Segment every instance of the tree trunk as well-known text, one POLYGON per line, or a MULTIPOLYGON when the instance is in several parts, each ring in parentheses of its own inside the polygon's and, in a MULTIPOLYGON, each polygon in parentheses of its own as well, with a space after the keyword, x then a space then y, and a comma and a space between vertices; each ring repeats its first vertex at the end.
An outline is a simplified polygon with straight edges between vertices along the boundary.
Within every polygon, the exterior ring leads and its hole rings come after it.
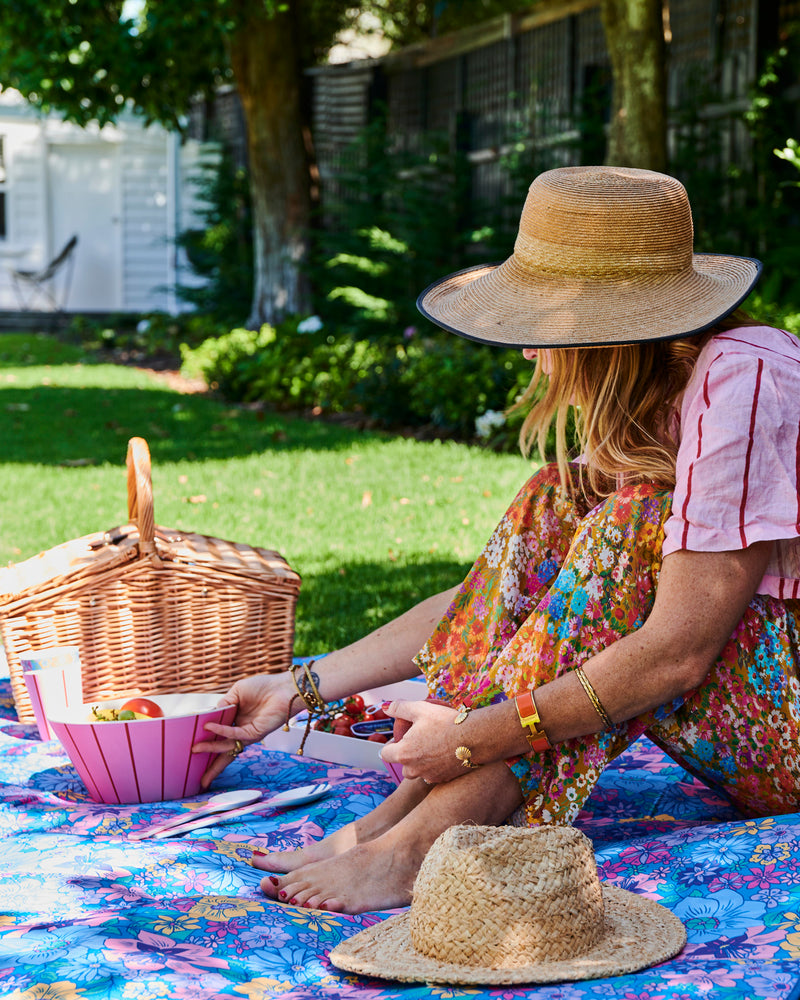
POLYGON ((231 63, 246 122, 254 245, 254 292, 248 327, 257 329, 264 323, 274 324, 286 315, 308 312, 308 288, 301 268, 307 251, 310 220, 310 173, 304 138, 305 117, 294 5, 269 17, 260 4, 246 4, 248 13, 230 39, 231 63))
POLYGON ((602 0, 601 13, 611 63, 613 82, 612 113, 606 162, 610 165, 635 167, 664 171, 667 165, 666 132, 666 58, 662 10, 663 0, 602 0))

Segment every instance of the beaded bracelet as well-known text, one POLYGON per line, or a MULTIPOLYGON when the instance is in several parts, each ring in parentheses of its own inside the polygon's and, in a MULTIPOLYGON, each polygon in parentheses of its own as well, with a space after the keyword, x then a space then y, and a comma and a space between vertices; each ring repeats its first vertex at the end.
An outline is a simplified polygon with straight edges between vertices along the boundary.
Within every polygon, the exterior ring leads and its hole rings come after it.
POLYGON ((291 717, 294 703, 298 697, 304 702, 308 713, 305 730, 296 754, 302 757, 305 744, 313 722, 325 713, 327 705, 319 692, 320 679, 318 674, 311 669, 315 661, 311 659, 308 663, 296 664, 290 668, 290 674, 294 683, 296 690, 289 703, 286 721, 283 727, 283 731, 289 731, 289 721, 291 717), (302 678, 298 680, 296 673, 301 665, 304 672, 302 678))

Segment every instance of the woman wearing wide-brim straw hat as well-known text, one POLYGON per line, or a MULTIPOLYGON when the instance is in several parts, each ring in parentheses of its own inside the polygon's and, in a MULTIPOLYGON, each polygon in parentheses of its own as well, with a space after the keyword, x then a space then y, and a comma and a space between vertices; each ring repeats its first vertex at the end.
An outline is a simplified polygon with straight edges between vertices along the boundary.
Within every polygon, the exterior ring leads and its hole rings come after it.
POLYGON ((609 166, 546 171, 530 187, 513 253, 505 262, 462 271, 436 282, 420 296, 420 310, 446 329, 480 342, 518 346, 535 365, 521 441, 528 450, 556 423, 558 456, 524 484, 461 586, 430 599, 351 646, 288 675, 242 680, 227 695, 240 706, 234 727, 213 726, 219 740, 203 745, 220 753, 206 780, 223 770, 235 738, 250 743, 282 724, 291 712, 424 671, 431 696, 426 702, 392 704, 397 739, 382 750, 385 760, 404 767, 404 781, 373 813, 299 850, 254 857, 266 895, 299 905, 355 912, 407 904, 421 860, 436 838, 453 824, 571 825, 607 763, 644 732, 699 778, 723 791, 748 816, 795 811, 800 803, 800 602, 800 346, 793 335, 758 324, 737 310, 758 279, 760 264, 746 257, 693 254, 691 212, 682 184, 662 174, 609 166), (565 426, 570 405, 576 410, 582 460, 567 453, 565 426))

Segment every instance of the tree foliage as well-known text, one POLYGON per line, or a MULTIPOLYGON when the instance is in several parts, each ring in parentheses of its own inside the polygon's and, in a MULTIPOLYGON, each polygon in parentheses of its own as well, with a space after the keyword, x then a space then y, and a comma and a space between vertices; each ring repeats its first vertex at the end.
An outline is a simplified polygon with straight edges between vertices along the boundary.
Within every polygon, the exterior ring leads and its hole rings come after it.
MULTIPOLYGON (((248 325, 279 321, 285 315, 304 311, 309 304, 301 265, 307 253, 314 183, 310 166, 308 88, 302 69, 322 60, 342 28, 354 25, 367 12, 386 36, 398 44, 412 43, 506 13, 531 7, 530 0, 145 0, 134 18, 124 0, 0 0, 0 86, 15 88, 45 112, 55 111, 80 125, 113 123, 125 109, 132 109, 147 121, 180 128, 192 100, 232 80, 241 96, 247 127, 250 191, 253 211, 254 263, 253 296, 248 325)), ((629 81, 624 106, 628 127, 653 121, 646 104, 661 99, 647 92, 645 102, 633 99, 641 88, 642 76, 626 75, 615 64, 616 91, 622 96, 621 80, 629 81)), ((659 0, 602 0, 606 12, 616 11, 624 28, 633 11, 656 9, 659 0)), ((635 62, 638 42, 628 30, 621 60, 635 62)), ((635 143, 628 142, 625 160, 648 166, 635 143)))
POLYGON ((127 107, 144 117, 179 129, 193 98, 213 92, 221 83, 232 80, 239 91, 246 119, 254 232, 254 291, 248 326, 304 310, 309 305, 301 268, 310 227, 312 178, 309 169, 307 88, 302 69, 321 60, 342 28, 355 22, 361 12, 370 10, 391 37, 406 43, 453 24, 520 5, 520 0, 277 0, 145 0, 135 19, 121 0, 0 0, 0 86, 15 88, 44 112, 55 111, 80 125, 113 123, 127 107))
POLYGON ((175 128, 193 99, 231 80, 230 41, 257 22, 290 16, 302 30, 298 32, 299 68, 321 62, 341 29, 358 24, 361 13, 371 13, 380 31, 396 44, 409 44, 512 11, 531 7, 530 0, 283 0, 145 0, 138 16, 130 17, 122 0, 0 0, 0 86, 17 89, 45 112, 56 111, 80 125, 114 122, 127 104, 148 121, 158 121, 175 128))
POLYGON ((175 127, 194 98, 232 79, 229 54, 231 39, 256 21, 291 16, 303 26, 299 55, 301 65, 313 64, 326 50, 353 12, 345 0, 293 0, 287 5, 273 0, 147 0, 136 18, 125 16, 124 0, 0 0, 0 84, 17 89, 44 111, 56 111, 82 126, 94 120, 102 124, 113 122, 127 105, 148 120, 175 127))

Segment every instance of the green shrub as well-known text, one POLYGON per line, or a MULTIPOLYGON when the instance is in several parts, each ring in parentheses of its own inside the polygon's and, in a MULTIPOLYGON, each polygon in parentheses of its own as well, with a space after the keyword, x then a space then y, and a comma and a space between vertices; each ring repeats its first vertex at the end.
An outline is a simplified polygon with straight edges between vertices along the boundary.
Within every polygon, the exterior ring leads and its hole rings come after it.
POLYGON ((517 196, 512 226, 503 205, 488 207, 470 194, 471 170, 463 150, 447 133, 432 131, 415 136, 413 142, 387 131, 385 117, 379 112, 337 163, 335 187, 322 187, 322 210, 324 217, 314 236, 314 245, 308 268, 319 309, 330 323, 360 337, 396 337, 401 330, 424 327, 415 306, 416 297, 433 279, 486 259, 499 260, 511 250, 523 195, 517 196))
POLYGON ((106 351, 119 355, 125 355, 128 360, 149 359, 164 357, 172 359, 179 356, 182 345, 196 346, 209 338, 227 332, 228 326, 221 325, 206 314, 186 313, 175 316, 161 311, 143 314, 120 314, 100 318, 82 314, 73 315, 63 335, 67 341, 79 344, 87 350, 106 351))
POLYGON ((485 437, 476 436, 476 420, 488 411, 501 414, 517 398, 529 381, 531 368, 518 351, 487 348, 445 333, 421 336, 410 332, 400 341, 366 339, 340 332, 333 334, 315 318, 304 321, 287 321, 275 329, 266 325, 258 331, 238 329, 182 351, 184 375, 203 378, 228 399, 262 402, 276 409, 318 409, 330 413, 360 411, 371 423, 390 429, 415 428, 424 436, 454 437, 463 440, 481 439, 497 449, 515 448, 520 416, 495 425, 485 437))
POLYGON ((184 374, 202 377, 225 396, 235 400, 264 402, 278 409, 290 409, 320 407, 328 411, 337 412, 353 408, 355 401, 355 386, 380 358, 380 348, 369 341, 333 336, 323 328, 302 331, 303 322, 283 321, 276 330, 266 324, 259 330, 236 329, 221 337, 210 339, 195 349, 184 347, 182 354, 184 374))
POLYGON ((488 410, 501 411, 511 404, 530 379, 531 368, 518 351, 491 349, 439 331, 420 335, 416 333, 400 342, 385 344, 380 363, 368 372, 357 388, 359 403, 364 410, 388 426, 404 425, 426 427, 442 435, 468 439, 475 437, 475 419, 488 410))

